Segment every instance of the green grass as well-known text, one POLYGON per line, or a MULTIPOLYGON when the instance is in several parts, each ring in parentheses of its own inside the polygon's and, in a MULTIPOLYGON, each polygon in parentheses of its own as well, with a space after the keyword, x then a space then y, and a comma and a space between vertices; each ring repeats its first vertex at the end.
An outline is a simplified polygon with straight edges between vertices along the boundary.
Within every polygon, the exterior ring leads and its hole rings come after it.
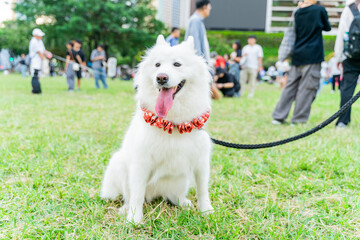
MULTIPOLYGON (((211 163, 210 195, 216 212, 207 217, 201 215, 197 208, 181 209, 160 200, 144 206, 145 222, 142 226, 133 226, 117 215, 117 209, 122 205, 121 201, 103 201, 99 197, 102 176, 111 154, 119 148, 135 107, 134 94, 131 82, 110 81, 110 90, 95 90, 93 80, 84 80, 83 89, 78 93, 67 93, 65 79, 59 77, 42 79, 43 95, 37 96, 30 95, 30 79, 16 75, 0 77, 0 239, 218 239, 360 239, 360 160, 360 108, 357 102, 353 108, 353 120, 349 130, 337 131, 333 125, 308 138, 276 148, 259 150, 236 150, 214 146, 211 163)), ((339 94, 330 94, 329 86, 325 87, 314 103, 309 123, 295 127, 271 125, 271 113, 280 95, 280 90, 274 86, 262 84, 258 87, 255 98, 225 99, 213 103, 212 117, 207 127, 208 132, 215 138, 242 143, 259 143, 282 139, 307 130, 325 119, 338 109, 339 94)), ((190 190, 189 197, 196 204, 195 190, 190 190)))

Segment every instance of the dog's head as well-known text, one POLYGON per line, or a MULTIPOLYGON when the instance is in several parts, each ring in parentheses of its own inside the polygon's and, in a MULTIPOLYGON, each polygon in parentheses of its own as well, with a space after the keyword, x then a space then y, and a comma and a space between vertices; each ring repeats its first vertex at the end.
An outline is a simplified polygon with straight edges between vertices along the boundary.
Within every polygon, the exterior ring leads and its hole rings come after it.
POLYGON ((149 50, 143 60, 139 65, 139 69, 135 80, 138 86, 138 90, 137 99, 140 106, 156 112, 158 116, 165 118, 176 123, 189 120, 205 112, 210 110, 210 86, 212 79, 209 71, 208 66, 202 57, 196 55, 194 47, 194 41, 191 36, 185 41, 177 46, 171 47, 166 42, 163 36, 159 35, 155 46, 149 50))

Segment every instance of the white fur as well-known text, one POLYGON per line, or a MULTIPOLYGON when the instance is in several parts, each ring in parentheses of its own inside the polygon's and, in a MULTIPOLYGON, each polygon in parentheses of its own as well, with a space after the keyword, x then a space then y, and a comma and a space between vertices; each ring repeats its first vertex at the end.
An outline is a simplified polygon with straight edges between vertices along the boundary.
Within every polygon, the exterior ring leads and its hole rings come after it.
POLYGON ((207 65, 203 59, 195 54, 194 43, 192 37, 178 46, 171 47, 165 42, 164 37, 160 35, 155 46, 147 52, 146 56, 140 64, 136 79, 138 85, 137 102, 137 109, 130 126, 125 136, 121 149, 113 155, 107 168, 102 185, 101 198, 115 200, 121 194, 125 203, 119 211, 120 214, 127 214, 127 219, 138 224, 143 218, 143 206, 144 200, 150 201, 155 198, 162 197, 176 205, 185 206, 191 206, 191 202, 186 198, 191 182, 195 180, 197 191, 198 204, 201 212, 211 212, 213 209, 210 202, 208 191, 208 186, 210 167, 211 141, 209 135, 203 130, 194 130, 190 133, 179 134, 176 128, 171 135, 156 127, 144 122, 142 106, 155 113, 155 106, 160 87, 157 85, 156 76, 160 73, 166 73, 169 77, 168 87, 177 86, 184 78, 186 82, 183 87, 175 96, 172 107, 168 113, 166 119, 176 124, 189 121, 211 109, 210 89, 211 77, 207 65), (173 62, 180 62, 182 67, 174 67, 173 62), (155 63, 160 63, 161 67, 156 67, 155 63))

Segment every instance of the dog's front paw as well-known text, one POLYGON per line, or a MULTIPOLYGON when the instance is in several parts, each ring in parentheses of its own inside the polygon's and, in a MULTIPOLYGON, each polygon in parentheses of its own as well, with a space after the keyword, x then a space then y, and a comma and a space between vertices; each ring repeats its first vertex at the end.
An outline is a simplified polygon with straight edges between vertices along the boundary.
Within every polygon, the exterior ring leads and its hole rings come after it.
POLYGON ((128 206, 127 205, 123 205, 120 209, 119 207, 118 214, 124 216, 125 216, 127 212, 128 208, 128 206))
POLYGON ((185 199, 179 202, 179 205, 184 208, 191 208, 192 206, 192 204, 190 200, 185 198, 185 199))
POLYGON ((127 218, 128 221, 135 224, 140 224, 143 218, 143 215, 142 210, 132 209, 128 209, 127 218))
POLYGON ((214 208, 212 207, 210 203, 202 203, 204 204, 199 204, 200 211, 201 213, 206 215, 210 214, 214 212, 214 208))

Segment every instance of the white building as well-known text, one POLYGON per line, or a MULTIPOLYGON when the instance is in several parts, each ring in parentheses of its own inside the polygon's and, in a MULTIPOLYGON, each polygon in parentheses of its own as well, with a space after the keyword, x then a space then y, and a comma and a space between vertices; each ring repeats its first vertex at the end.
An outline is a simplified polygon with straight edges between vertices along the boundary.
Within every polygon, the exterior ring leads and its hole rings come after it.
POLYGON ((194 0, 153 0, 153 4, 156 8, 158 10, 157 14, 157 18, 163 22, 168 27, 173 27, 186 28, 191 12, 194 11, 194 6, 192 9, 191 6, 194 5, 194 0))
POLYGON ((0 0, 0 27, 4 27, 3 21, 15 20, 16 19, 16 15, 14 11, 13 10, 15 5, 15 1, 17 0, 0 0))
MULTIPOLYGON (((206 29, 250 30, 256 31, 277 32, 284 31, 291 19, 291 15, 297 6, 298 0, 212 0, 211 3, 213 7, 210 17, 205 20, 206 29)), ((188 19, 195 10, 195 0, 154 0, 153 3, 158 11, 157 15, 158 19, 164 22, 167 27, 175 27, 186 28, 188 23, 188 19)), ((323 0, 318 2, 326 8, 329 16, 329 20, 333 29, 331 34, 335 34, 338 26, 341 13, 347 0, 323 0)))

